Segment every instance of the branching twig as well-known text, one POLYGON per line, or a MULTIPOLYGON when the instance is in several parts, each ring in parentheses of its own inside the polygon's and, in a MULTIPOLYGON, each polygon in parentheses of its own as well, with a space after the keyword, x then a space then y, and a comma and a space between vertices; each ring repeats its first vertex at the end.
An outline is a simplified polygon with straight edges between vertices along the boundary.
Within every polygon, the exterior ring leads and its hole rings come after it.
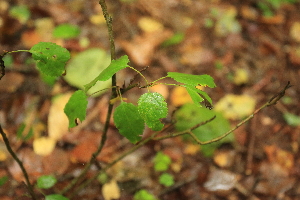
POLYGON ((26 185, 31 196, 33 200, 36 200, 36 197, 34 193, 32 184, 30 183, 29 178, 27 172, 24 167, 22 162, 17 156, 14 152, 11 147, 8 139, 2 128, 1 124, 0 127, 0 133, 2 137, 8 151, 16 162, 17 162, 20 167, 25 178, 26 184, 26 185))
MULTIPOLYGON (((96 161, 96 158, 102 150, 105 144, 107 138, 107 134, 113 108, 113 104, 109 103, 108 108, 108 110, 104 127, 103 133, 101 139, 100 144, 96 152, 94 152, 90 160, 85 167, 79 176, 72 180, 70 184, 65 187, 61 192, 61 195, 65 193, 75 186, 86 174, 90 168, 92 164, 96 161)), ((111 60, 115 60, 115 49, 113 33, 112 22, 112 18, 108 13, 106 4, 105 0, 100 0, 99 3, 101 6, 106 23, 108 28, 109 40, 110 42, 111 60)), ((115 73, 112 77, 112 94, 111 99, 113 99, 117 97, 116 82, 116 75, 115 73)))
POLYGON ((283 90, 276 94, 266 103, 258 109, 254 111, 251 115, 239 123, 232 129, 222 135, 221 136, 209 141, 203 142, 199 141, 197 137, 192 133, 192 131, 200 126, 205 124, 211 121, 215 118, 215 116, 212 118, 204 122, 198 124, 191 128, 187 130, 175 133, 167 136, 159 137, 155 137, 160 133, 165 131, 165 129, 164 128, 161 132, 157 132, 153 134, 149 137, 140 142, 140 143, 121 155, 120 156, 97 173, 94 177, 87 180, 81 184, 79 188, 78 187, 76 191, 74 191, 72 195, 74 196, 81 190, 86 187, 96 179, 100 174, 104 172, 118 162, 128 155, 132 153, 147 143, 151 140, 160 140, 170 138, 181 135, 189 133, 199 144, 203 145, 208 144, 219 141, 231 133, 245 123, 254 117, 258 112, 267 107, 276 104, 284 95, 286 90, 291 86, 289 81, 288 83, 283 90))
POLYGON ((197 143, 201 145, 209 144, 215 142, 216 142, 224 138, 228 135, 234 131, 242 125, 247 122, 251 119, 259 112, 263 109, 269 106, 274 105, 285 95, 285 91, 289 88, 291 87, 290 82, 288 82, 284 89, 283 89, 278 93, 274 95, 271 99, 259 108, 256 110, 249 116, 245 119, 243 120, 239 123, 233 128, 227 132, 220 136, 211 140, 203 142, 199 140, 193 132, 192 133, 193 128, 190 129, 186 131, 163 137, 157 139, 165 139, 179 135, 186 134, 186 133, 190 134, 197 143))

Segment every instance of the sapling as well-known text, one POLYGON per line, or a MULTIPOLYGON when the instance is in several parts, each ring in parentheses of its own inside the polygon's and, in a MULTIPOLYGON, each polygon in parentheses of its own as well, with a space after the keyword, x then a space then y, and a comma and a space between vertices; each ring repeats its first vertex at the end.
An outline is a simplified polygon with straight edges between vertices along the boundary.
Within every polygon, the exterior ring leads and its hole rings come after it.
MULTIPOLYGON (((57 194, 53 194, 54 198, 59 197, 66 199, 65 195, 72 189, 72 193, 70 197, 76 196, 79 191, 84 188, 97 178, 101 174, 128 155, 135 151, 147 143, 152 140, 160 140, 175 137, 186 134, 195 140, 199 145, 208 144, 219 141, 231 133, 240 126, 250 120, 256 114, 263 109, 274 104, 284 96, 286 90, 290 87, 289 83, 282 91, 277 94, 269 101, 255 111, 248 117, 239 123, 233 128, 225 133, 213 139, 206 141, 199 140, 193 131, 199 127, 215 119, 215 115, 184 130, 169 133, 166 125, 160 120, 167 117, 168 111, 168 107, 166 101, 162 95, 156 92, 150 92, 149 88, 157 84, 163 84, 184 87, 187 91, 196 106, 201 107, 203 102, 209 110, 213 107, 212 101, 208 94, 198 87, 201 86, 213 88, 216 87, 214 80, 211 76, 205 74, 201 75, 196 75, 173 72, 168 72, 165 76, 155 80, 147 80, 142 73, 142 72, 128 65, 129 61, 127 54, 117 59, 115 51, 112 22, 112 18, 107 11, 105 0, 99 0, 108 29, 111 55, 111 64, 81 89, 74 92, 65 107, 64 110, 69 120, 69 128, 75 127, 79 121, 85 120, 87 104, 89 95, 87 92, 99 81, 106 81, 111 79, 111 100, 108 105, 107 115, 102 134, 100 144, 79 176, 75 178, 64 188, 57 194), (84 179, 84 177, 102 150, 107 140, 107 132, 109 128, 109 124, 113 110, 115 106, 114 118, 114 122, 121 135, 127 138, 131 143, 135 144, 132 148, 122 154, 111 162, 101 168, 92 178, 84 179), (144 84, 131 82, 127 85, 119 86, 116 84, 117 80, 116 72, 126 68, 133 70, 144 79, 144 84), (142 88, 146 88, 147 92, 141 95, 136 105, 126 102, 122 95, 135 87, 142 88), (141 136, 145 127, 145 123, 153 132, 150 136, 143 139, 141 136), (165 79, 172 79, 175 83, 160 83, 165 79), (162 136, 157 136, 164 133, 168 133, 162 136), (77 190, 73 188, 78 184, 77 190)), ((30 52, 37 65, 38 68, 44 75, 56 77, 64 75, 69 72, 65 70, 65 65, 70 58, 70 54, 68 50, 56 44, 49 42, 41 42, 33 46, 30 50, 5 51, 0 57, 0 80, 5 74, 5 67, 3 57, 7 54, 22 52, 30 52)), ((12 156, 17 162, 21 168, 26 180, 26 184, 32 199, 37 199, 25 168, 12 149, 6 136, 0 125, 0 132, 4 140, 6 146, 12 156)))

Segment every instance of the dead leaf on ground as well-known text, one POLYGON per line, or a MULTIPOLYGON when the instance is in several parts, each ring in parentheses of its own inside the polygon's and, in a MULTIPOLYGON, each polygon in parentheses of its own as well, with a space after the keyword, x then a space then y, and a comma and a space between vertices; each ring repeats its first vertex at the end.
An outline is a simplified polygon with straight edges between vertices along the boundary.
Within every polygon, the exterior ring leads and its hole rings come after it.
POLYGON ((119 199, 121 195, 120 192, 120 188, 118 186, 117 182, 114 180, 113 180, 108 183, 104 184, 102 188, 102 193, 105 200, 108 200, 119 199))
POLYGON ((53 152, 49 155, 48 156, 44 156, 42 159, 44 174, 53 174, 60 175, 65 173, 68 168, 69 164, 70 164, 68 155, 64 150, 57 148, 55 148, 53 152))
POLYGON ((122 40, 117 41, 120 45, 126 52, 129 56, 131 61, 135 63, 140 66, 146 66, 150 65, 151 61, 152 61, 155 49, 164 41, 170 37, 172 36, 172 32, 169 30, 163 30, 165 31, 148 32, 141 35, 136 35, 133 39, 132 41, 128 41, 122 40))
POLYGON ((176 106, 180 106, 186 103, 192 102, 192 100, 186 89, 183 87, 178 86, 174 88, 171 93, 170 98, 172 105, 176 106))
POLYGON ((208 179, 204 184, 205 189, 211 192, 215 192, 221 195, 229 194, 232 189, 234 189, 236 184, 239 179, 239 176, 236 174, 226 170, 224 170, 215 169, 211 171, 208 177, 208 179))
POLYGON ((12 72, 7 72, 3 78, 1 79, 0 90, 1 92, 5 92, 12 93, 14 92, 21 86, 25 79, 23 75, 18 73, 12 72))
POLYGON ((35 138, 33 142, 33 147, 34 151, 37 155, 46 156, 51 154, 54 149, 56 144, 56 140, 52 138, 48 137, 41 137, 39 138, 35 138))
POLYGON ((235 120, 240 119, 249 115, 254 111, 255 107, 255 99, 247 95, 240 95, 228 94, 225 96, 217 102, 215 106, 215 110, 223 113, 226 118, 235 120))
POLYGON ((52 139, 58 140, 63 137, 64 134, 68 133, 68 129, 69 123, 68 119, 65 113, 64 112, 64 108, 70 97, 71 97, 72 93, 68 93, 60 95, 59 95, 53 98, 52 104, 49 111, 48 122, 48 131, 49 137, 54 138, 52 139))

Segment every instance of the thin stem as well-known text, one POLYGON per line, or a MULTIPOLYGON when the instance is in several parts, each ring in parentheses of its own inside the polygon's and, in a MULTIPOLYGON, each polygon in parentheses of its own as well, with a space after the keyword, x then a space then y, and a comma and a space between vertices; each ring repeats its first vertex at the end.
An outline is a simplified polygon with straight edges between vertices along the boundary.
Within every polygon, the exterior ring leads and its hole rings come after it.
MULTIPOLYGON (((96 157, 99 155, 103 148, 105 144, 107 138, 107 134, 109 127, 111 117, 113 108, 113 104, 108 103, 108 109, 106 119, 104 126, 103 133, 101 139, 100 144, 96 152, 95 151, 90 159, 90 160, 85 167, 79 176, 73 179, 70 184, 65 187, 61 192, 61 194, 63 194, 67 192, 77 184, 86 174, 90 168, 92 164, 96 161, 96 157)), ((112 17, 108 14, 107 7, 105 0, 100 0, 99 3, 102 9, 104 17, 105 18, 108 29, 109 39, 110 42, 111 60, 115 60, 115 49, 113 33, 112 22, 112 17)), ((112 77, 112 92, 111 99, 113 99, 117 97, 116 77, 115 73, 112 77)))
POLYGON ((0 126, 0 133, 2 136, 4 142, 8 151, 16 162, 17 162, 20 167, 25 178, 27 187, 32 199, 35 200, 37 199, 34 193, 32 184, 30 183, 29 178, 27 172, 24 167, 22 162, 17 156, 14 152, 11 147, 8 139, 2 128, 1 124, 0 126))
POLYGON ((8 51, 7 54, 12 53, 25 52, 30 52, 30 50, 16 50, 14 51, 8 51))
MULTIPOLYGON (((149 84, 147 80, 143 74, 141 72, 130 66, 128 67, 130 68, 136 72, 145 80, 146 84, 146 85, 150 85, 149 84)), ((149 92, 149 88, 147 88, 148 90, 149 92)))

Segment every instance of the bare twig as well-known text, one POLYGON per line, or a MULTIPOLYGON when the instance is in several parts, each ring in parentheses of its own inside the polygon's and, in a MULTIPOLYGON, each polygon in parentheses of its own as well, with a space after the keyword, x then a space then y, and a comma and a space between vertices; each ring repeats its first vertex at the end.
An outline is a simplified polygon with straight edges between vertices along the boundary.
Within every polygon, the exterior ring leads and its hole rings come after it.
POLYGON ((27 172, 24 167, 22 162, 17 156, 14 152, 11 147, 8 139, 2 128, 1 124, 0 126, 0 133, 2 137, 8 151, 16 162, 17 162, 20 167, 25 178, 26 184, 27 187, 32 199, 35 200, 37 199, 33 190, 33 187, 29 180, 29 178, 27 172))

